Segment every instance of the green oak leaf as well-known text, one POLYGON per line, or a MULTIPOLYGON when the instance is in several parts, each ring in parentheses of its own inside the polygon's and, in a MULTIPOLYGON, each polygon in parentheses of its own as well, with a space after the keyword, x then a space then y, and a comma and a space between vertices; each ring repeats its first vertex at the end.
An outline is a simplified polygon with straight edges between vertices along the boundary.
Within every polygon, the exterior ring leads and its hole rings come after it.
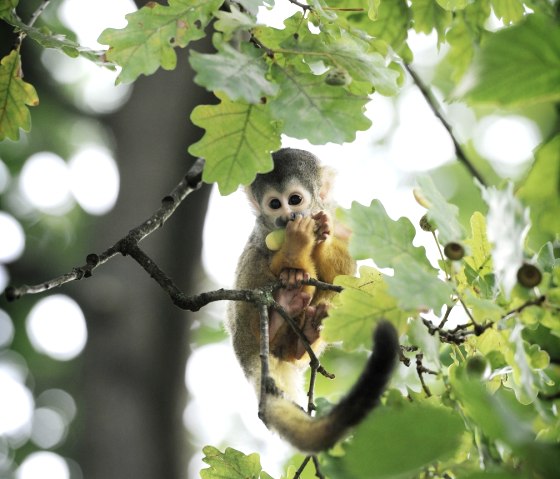
POLYGON ((376 52, 371 52, 362 47, 355 39, 348 35, 344 35, 335 41, 329 44, 324 44, 324 48, 335 65, 343 68, 357 81, 365 81, 371 83, 377 92, 386 96, 390 96, 395 95, 398 91, 398 87, 397 82, 400 74, 386 65, 385 60, 382 55, 376 52))
POLYGON ((484 300, 495 302, 495 297, 494 279, 492 257, 491 253, 492 247, 487 236, 485 217, 479 212, 475 212, 471 217, 471 236, 464 241, 467 253, 463 259, 463 269, 458 272, 455 277, 458 283, 458 289, 462 290, 467 289, 467 294, 469 285, 484 300))
POLYGON ((397 260, 393 261, 394 276, 388 276, 386 279, 389 293, 398 299, 399 306, 407 310, 422 310, 431 309, 438 314, 444 304, 450 306, 454 303, 451 298, 453 291, 452 285, 438 278, 437 271, 432 268, 426 268, 424 264, 400 258, 397 260))
POLYGON ((392 267, 395 261, 402 258, 410 262, 417 262, 426 268, 432 268, 426 257, 426 251, 424 247, 417 247, 412 244, 416 231, 409 219, 402 217, 396 221, 390 218, 379 200, 373 200, 370 205, 365 206, 353 201, 350 210, 340 209, 337 212, 343 223, 348 225, 352 231, 349 247, 351 255, 357 259, 373 259, 379 267, 392 267))
POLYGON ((398 307, 396 298, 388 293, 384 276, 374 268, 366 266, 362 266, 359 271, 359 277, 347 276, 340 276, 335 279, 335 284, 342 286, 344 290, 335 298, 335 307, 329 310, 329 316, 323 322, 324 327, 321 334, 327 342, 335 342, 342 341, 342 347, 349 352, 362 348, 371 348, 371 337, 375 324, 382 319, 389 320, 401 333, 405 331, 407 318, 412 314, 398 307))
POLYGON ((375 21, 377 18, 380 5, 381 4, 381 0, 368 0, 368 16, 370 19, 375 21))
POLYGON ((290 49, 300 41, 304 41, 307 36, 311 35, 310 31, 307 27, 307 21, 301 12, 297 12, 283 22, 285 28, 279 29, 262 25, 258 25, 251 30, 253 34, 267 49, 276 50, 283 48, 288 48, 290 49), (297 37, 298 41, 293 37, 297 37))
MULTIPOLYGON (((300 33, 301 23, 294 24, 298 17, 288 23, 290 29, 298 32, 297 39, 292 35, 287 37, 281 44, 281 52, 288 56, 295 54, 302 54, 308 64, 312 64, 319 59, 325 63, 336 68, 341 68, 347 71, 354 81, 368 82, 380 93, 387 96, 395 95, 398 90, 397 82, 400 75, 387 65, 384 57, 379 53, 371 50, 370 43, 346 30, 338 29, 325 29, 318 34, 312 34, 308 31, 300 33)), ((370 27, 373 23, 363 15, 370 27)))
POLYGON ((458 242, 462 241, 465 235, 465 231, 458 218, 459 214, 459 210, 457 206, 449 203, 446 200, 436 187, 431 178, 427 176, 421 176, 416 180, 420 189, 419 193, 427 201, 428 213, 428 219, 435 224, 438 230, 438 235, 440 243, 445 245, 450 242, 458 242))
POLYGON ((551 102, 560 100, 560 29, 553 21, 542 15, 530 14, 520 23, 512 27, 503 29, 489 36, 481 47, 481 54, 478 63, 479 70, 477 84, 465 95, 468 101, 475 104, 493 104, 501 106, 524 106, 542 102, 551 102))
POLYGON ((523 1, 519 0, 492 0, 492 7, 495 14, 497 18, 503 20, 504 24, 509 24, 516 23, 523 18, 525 14, 525 10, 524 6, 523 1))
POLYGON ((411 8, 413 23, 413 27, 416 32, 421 33, 430 34, 434 28, 438 35, 438 43, 441 44, 445 39, 445 32, 450 25, 452 20, 452 13, 444 9, 432 0, 411 0, 411 8))
MULTIPOLYGON (((377 38, 383 39, 386 42, 396 51, 400 51, 408 36, 408 29, 410 25, 410 9, 405 0, 395 0, 388 2, 382 2, 378 9, 376 21, 370 23, 367 32, 377 38)), ((379 88, 380 93, 385 94, 379 88)))
POLYGON ((256 20, 249 15, 241 11, 233 4, 231 4, 230 11, 224 11, 220 10, 214 13, 217 19, 214 25, 215 29, 225 34, 225 39, 229 40, 235 32, 241 29, 249 29, 256 26, 256 20))
POLYGON ((107 55, 108 60, 115 62, 122 67, 122 71, 116 82, 128 83, 133 81, 142 74, 148 75, 154 73, 160 66, 164 69, 170 70, 175 68, 177 59, 174 47, 186 47, 190 42, 205 37, 204 30, 212 17, 212 13, 219 8, 224 0, 169 0, 169 5, 163 5, 151 2, 137 11, 126 15, 128 23, 124 29, 105 29, 99 37, 99 42, 110 46, 107 55))
POLYGON ((469 254, 463 259, 481 276, 485 276, 493 271, 491 259, 491 245, 488 239, 486 229, 486 221, 484 216, 479 212, 475 212, 471 217, 470 223, 471 227, 471 237, 464 241, 469 247, 469 254))
POLYGON ((224 91, 230 99, 234 101, 241 99, 254 104, 259 103, 262 97, 273 96, 278 92, 278 86, 268 81, 265 77, 269 68, 263 58, 263 53, 250 44, 241 45, 241 52, 226 43, 221 43, 216 54, 202 54, 191 50, 190 57, 190 64, 196 72, 195 82, 211 91, 224 91))
POLYGON ((489 321, 494 323, 506 315, 506 313, 503 308, 498 305, 495 300, 480 298, 476 296, 468 289, 463 299, 463 300, 466 305, 471 311, 471 313, 478 324, 483 324, 489 321))
POLYGON ((451 72, 451 79, 457 82, 461 79, 471 65, 474 54, 474 46, 472 32, 468 27, 464 21, 456 21, 447 33, 445 38, 449 45, 450 49, 446 57, 446 59, 453 68, 451 72))
POLYGON ((193 123, 207 130, 201 140, 190 146, 189 153, 195 156, 204 157, 206 162, 202 177, 205 182, 217 182, 221 193, 225 195, 232 193, 242 184, 249 184, 259 172, 271 171, 273 165, 270 153, 280 147, 280 133, 266 105, 256 105, 239 102, 232 102, 223 96, 219 105, 202 105, 195 108, 190 116, 193 123))
POLYGON ((339 209, 337 213, 343 223, 349 226, 352 231, 349 246, 350 252, 355 259, 371 259, 380 267, 389 267, 394 269, 394 277, 385 277, 389 294, 398 299, 399 306, 406 310, 414 310, 430 308, 439 311, 443 304, 449 304, 452 287, 438 278, 438 270, 433 268, 426 256, 426 248, 413 246, 413 241, 416 231, 409 219, 403 217, 396 221, 389 217, 381 203, 374 199, 368 207, 354 202, 349 210, 339 209))
POLYGON ((21 65, 21 59, 18 50, 12 50, 10 54, 2 58, 0 65, 0 141, 8 138, 15 141, 19 139, 20 132, 20 128, 25 131, 29 131, 31 127, 31 118, 28 106, 37 106, 39 102, 37 94, 33 86, 22 79, 21 65))
POLYGON ((560 134, 541 146, 536 152, 533 166, 518 191, 518 195, 530 209, 531 220, 533 227, 529 234, 529 239, 535 249, 547 241, 554 241, 560 231, 560 185, 559 181, 560 175, 560 134))
POLYGON ((0 18, 6 18, 10 16, 14 8, 15 9, 19 2, 19 0, 0 0, 0 18))
POLYGON ((280 86, 280 90, 277 96, 270 101, 270 109, 273 117, 284 122, 283 127, 283 133, 298 139, 306 139, 313 144, 324 144, 328 142, 341 143, 353 141, 357 131, 367 130, 372 122, 364 115, 365 105, 369 100, 367 97, 354 95, 348 92, 344 88, 329 86, 325 81, 326 75, 316 75, 298 71, 291 67, 283 68, 276 65, 273 68, 273 77, 280 86))
POLYGON ((465 426, 459 414, 449 409, 412 403, 380 408, 374 411, 356 430, 350 443, 344 446, 345 453, 337 457, 329 455, 325 467, 327 474, 347 479, 381 479, 418 477, 425 467, 436 462, 450 459, 461 444, 465 426))
POLYGON ((471 2, 473 0, 436 0, 437 4, 438 4, 443 8, 446 10, 453 11, 465 9, 471 2))
POLYGON ((232 448, 226 448, 223 453, 213 446, 206 446, 202 449, 205 456, 202 460, 211 467, 200 471, 200 479, 273 479, 270 475, 263 471, 260 462, 260 456, 256 453, 246 455, 239 451, 232 448))

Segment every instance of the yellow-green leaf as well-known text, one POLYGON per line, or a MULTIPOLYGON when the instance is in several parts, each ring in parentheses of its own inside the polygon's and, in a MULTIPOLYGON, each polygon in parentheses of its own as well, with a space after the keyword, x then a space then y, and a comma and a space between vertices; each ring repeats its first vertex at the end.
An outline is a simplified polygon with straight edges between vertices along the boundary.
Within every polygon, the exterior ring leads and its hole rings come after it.
POLYGON ((206 446, 202 449, 205 456, 202 460, 211 467, 199 471, 201 479, 272 479, 266 472, 262 471, 259 455, 255 453, 248 455, 232 448, 226 448, 223 453, 213 446, 206 446))
POLYGON ((376 323, 382 319, 387 319, 398 329, 400 333, 404 332, 409 312, 398 307, 396 298, 390 295, 387 290, 387 285, 382 274, 372 267, 362 266, 359 271, 359 277, 345 276, 336 277, 335 283, 345 288, 336 298, 334 308, 329 311, 329 316, 324 322, 322 337, 329 342, 335 342, 342 341, 343 349, 351 351, 364 347, 371 348, 371 336, 376 323))
POLYGON ((138 11, 125 15, 128 23, 124 29, 105 29, 99 38, 99 42, 110 46, 107 55, 108 59, 123 67, 117 81, 127 83, 133 81, 142 74, 149 75, 156 71, 160 66, 168 71, 176 67, 176 55, 173 47, 186 47, 191 41, 199 39, 205 36, 204 30, 211 18, 213 13, 222 4, 224 0, 170 0, 168 5, 162 5, 154 2, 150 2, 138 11))
POLYGON ((202 139, 189 147, 189 154, 205 158, 206 164, 203 173, 203 181, 208 182, 217 182, 221 193, 226 195, 235 191, 239 185, 249 184, 255 177, 257 173, 270 171, 273 167, 271 153, 280 147, 280 135, 277 125, 270 116, 267 105, 256 105, 239 102, 232 102, 223 96, 221 103, 217 105, 204 105, 196 107, 191 114, 191 120, 206 131, 202 139))
POLYGON ((14 140, 19 140, 19 128, 25 131, 29 131, 31 127, 31 118, 28 106, 34 106, 38 105, 39 101, 35 88, 30 84, 23 81, 21 69, 21 59, 18 50, 13 50, 10 54, 6 56, 1 60, 0 67, 0 141, 8 138, 14 140))

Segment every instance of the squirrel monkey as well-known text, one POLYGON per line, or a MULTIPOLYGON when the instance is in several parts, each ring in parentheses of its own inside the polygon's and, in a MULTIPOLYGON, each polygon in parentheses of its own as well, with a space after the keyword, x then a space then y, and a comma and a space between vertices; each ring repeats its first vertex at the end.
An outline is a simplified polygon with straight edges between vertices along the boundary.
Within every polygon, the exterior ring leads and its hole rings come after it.
MULTIPOLYGON (((317 158, 308 151, 286 148, 273 153, 274 168, 271 172, 258 175, 246 191, 257 215, 255 225, 238 263, 235 288, 240 289, 255 289, 280 281, 284 286, 275 292, 274 298, 297 323, 316 354, 320 354, 324 348, 320 335, 321 322, 327 316, 328 302, 333 293, 301 285, 301 281, 312 278, 331 283, 337 275, 355 273, 355 264, 347 249, 348 231, 332 222, 333 205, 329 197, 333 175, 328 169, 321 167, 317 158), (276 252, 266 247, 267 235, 281 228, 285 228, 285 240, 276 252)), ((399 345, 395 328, 387 322, 380 323, 374 334, 375 349, 361 376, 347 396, 326 415, 316 418, 309 416, 296 403, 302 396, 303 374, 310 360, 300 339, 278 312, 271 310, 269 314, 270 374, 276 387, 266 393, 263 421, 301 451, 316 452, 333 446, 350 427, 359 423, 376 404, 384 390, 394 366, 399 345)), ((253 304, 239 301, 230 303, 227 322, 236 355, 245 374, 259 392, 261 378, 259 313, 253 304)))

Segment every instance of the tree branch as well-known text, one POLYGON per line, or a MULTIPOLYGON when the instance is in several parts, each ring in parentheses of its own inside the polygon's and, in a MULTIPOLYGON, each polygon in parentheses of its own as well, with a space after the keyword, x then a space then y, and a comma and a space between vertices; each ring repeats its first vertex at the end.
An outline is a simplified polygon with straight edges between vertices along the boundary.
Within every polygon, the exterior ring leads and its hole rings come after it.
POLYGON ((156 230, 161 228, 182 202, 191 192, 199 188, 202 182, 202 172, 204 165, 204 160, 198 159, 189 170, 186 175, 172 191, 169 195, 163 198, 160 208, 156 211, 145 221, 135 228, 109 248, 100 254, 91 254, 87 256, 85 265, 73 268, 70 272, 36 285, 22 285, 18 287, 11 286, 7 287, 4 293, 8 301, 12 301, 29 294, 37 294, 63 285, 69 282, 90 277, 95 269, 100 266, 119 253, 124 255, 129 254, 137 244, 156 230))
POLYGON ((448 133, 452 140, 458 161, 464 165, 472 176, 478 180, 482 185, 486 185, 484 178, 470 161, 456 138, 454 134, 451 126, 444 116, 437 101, 427 86, 423 82, 410 64, 404 63, 405 68, 411 76, 414 82, 419 89, 435 115, 440 121, 448 133))

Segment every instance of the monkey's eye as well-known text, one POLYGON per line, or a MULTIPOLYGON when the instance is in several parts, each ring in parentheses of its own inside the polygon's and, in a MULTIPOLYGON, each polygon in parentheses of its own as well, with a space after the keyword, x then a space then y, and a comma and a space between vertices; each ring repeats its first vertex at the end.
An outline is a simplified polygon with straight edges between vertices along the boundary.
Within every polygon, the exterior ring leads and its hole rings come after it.
POLYGON ((289 198, 288 203, 289 201, 289 205, 295 206, 301 204, 303 200, 303 198, 301 195, 297 194, 292 194, 289 198))
POLYGON ((281 202, 279 199, 275 198, 274 198, 269 201, 269 207, 274 210, 281 208, 281 202))

